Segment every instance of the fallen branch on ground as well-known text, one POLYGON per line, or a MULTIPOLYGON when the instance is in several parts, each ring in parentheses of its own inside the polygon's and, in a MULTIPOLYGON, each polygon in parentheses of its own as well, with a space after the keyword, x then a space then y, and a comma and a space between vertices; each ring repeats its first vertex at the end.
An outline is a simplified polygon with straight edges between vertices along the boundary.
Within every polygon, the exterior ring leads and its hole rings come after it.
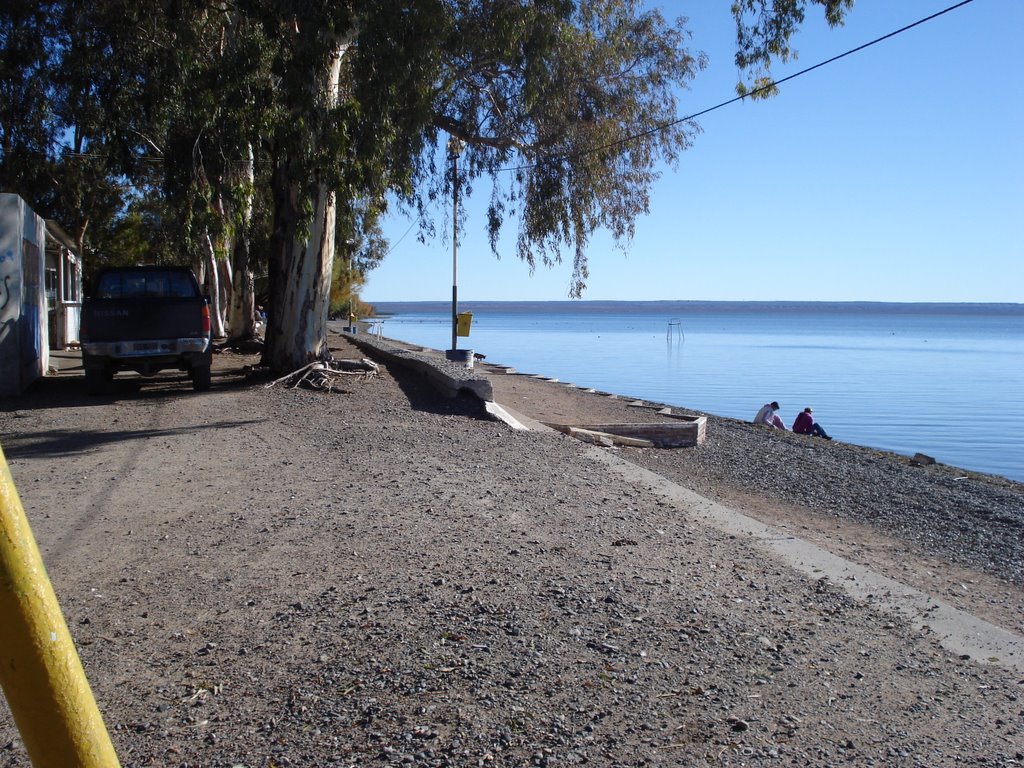
POLYGON ((289 384, 293 388, 304 384, 311 388, 326 391, 333 391, 341 376, 359 376, 365 378, 373 377, 379 374, 379 366, 372 361, 364 358, 360 360, 344 360, 314 361, 296 370, 265 385, 266 389, 281 383, 289 384))

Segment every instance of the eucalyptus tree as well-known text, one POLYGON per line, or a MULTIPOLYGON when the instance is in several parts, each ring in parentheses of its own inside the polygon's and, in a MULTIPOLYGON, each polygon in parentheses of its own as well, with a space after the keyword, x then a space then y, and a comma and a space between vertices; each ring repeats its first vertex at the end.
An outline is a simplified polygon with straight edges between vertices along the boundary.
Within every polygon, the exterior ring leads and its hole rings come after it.
POLYGON ((487 223, 494 245, 506 221, 518 222, 517 254, 530 265, 557 262, 566 248, 573 256, 573 294, 583 290, 587 274, 586 244, 596 229, 607 228, 620 242, 630 239, 636 217, 647 210, 649 189, 661 161, 672 162, 687 145, 697 126, 676 120, 676 95, 703 65, 701 57, 687 52, 682 21, 671 23, 636 0, 551 0, 529 3, 488 0, 425 0, 418 2, 264 3, 267 37, 281 40, 274 66, 279 111, 270 138, 275 240, 271 255, 271 304, 265 361, 277 368, 296 367, 325 352, 326 325, 338 195, 346 206, 357 200, 372 212, 382 210, 388 191, 426 215, 431 200, 445 194, 453 182, 444 150, 450 137, 465 145, 461 183, 471 190, 474 178, 495 179, 487 223))
POLYGON ((52 108, 52 82, 48 75, 56 55, 52 45, 54 23, 53 4, 31 0, 12 0, 0 4, 0 190, 19 194, 31 202, 50 186, 51 146, 58 129, 52 108))
POLYGON ((363 205, 364 201, 356 201, 355 207, 347 206, 339 207, 337 227, 337 251, 332 274, 329 311, 331 315, 366 314, 369 308, 359 299, 359 292, 365 284, 367 273, 378 266, 384 259, 389 249, 389 243, 382 230, 375 211, 369 210, 369 206, 363 205))
POLYGON ((119 117, 131 95, 124 61, 113 67, 103 67, 122 27, 104 16, 102 4, 76 6, 63 2, 26 3, 16 0, 0 9, 0 150, 3 187, 23 195, 40 215, 59 219, 75 240, 80 252, 84 252, 87 232, 95 222, 105 223, 122 211, 136 148, 123 140, 119 117))
POLYGON ((134 112, 138 93, 135 63, 128 45, 132 32, 120 7, 107 2, 61 3, 55 8, 57 25, 53 41, 59 55, 50 76, 54 84, 52 107, 61 130, 52 147, 56 166, 50 192, 53 199, 48 213, 58 219, 72 235, 80 253, 87 254, 86 239, 91 228, 101 226, 122 213, 131 195, 130 177, 145 175, 149 169, 137 168, 147 148, 144 141, 130 131, 127 116, 134 112), (120 59, 118 66, 106 66, 116 52, 120 59))
POLYGON ((164 138, 164 191, 178 213, 182 243, 208 286, 215 334, 247 339, 255 334, 255 320, 250 240, 256 189, 256 148, 265 133, 266 120, 273 108, 272 84, 268 66, 276 42, 261 37, 262 26, 227 2, 185 2, 170 6, 165 16, 153 15, 154 35, 162 43, 151 46, 153 69, 147 84, 147 100, 154 105, 155 120, 164 138))
POLYGON ((173 215, 163 195, 153 186, 132 199, 117 216, 104 220, 99 218, 89 230, 87 257, 83 264, 86 274, 86 282, 90 285, 97 270, 103 266, 127 266, 139 264, 179 264, 182 256, 176 233, 165 224, 173 215))
MULTIPOLYGON (((269 266, 270 316, 264 360, 276 369, 294 368, 326 352, 326 328, 334 255, 339 243, 345 250, 349 276, 361 238, 384 209, 388 193, 417 209, 427 230, 430 204, 458 183, 472 191, 474 181, 486 176, 493 184, 486 225, 496 254, 500 231, 511 220, 517 228, 516 253, 531 267, 558 262, 567 250, 573 256, 572 295, 581 295, 588 275, 586 246, 596 229, 607 229, 623 248, 633 235, 636 218, 647 211, 649 189, 663 163, 673 164, 699 127, 678 119, 677 96, 704 64, 703 56, 687 51, 684 19, 670 23, 638 0, 548 0, 524 4, 507 0, 361 0, 253 1, 236 12, 245 15, 250 58, 235 61, 247 74, 268 72, 269 87, 240 84, 251 97, 239 123, 259 126, 269 162, 273 213, 269 266), (452 138, 464 146, 460 180, 452 177, 444 149, 452 138)), ((853 0, 740 0, 731 7, 737 23, 737 66, 755 85, 761 85, 773 59, 795 55, 789 43, 810 5, 822 7, 830 24, 838 24, 853 0)))
POLYGON ((35 2, 12 1, 0 8, 0 182, 5 190, 19 192, 41 216, 56 218, 71 233, 81 253, 94 256, 87 244, 88 233, 95 227, 108 230, 112 222, 122 215, 133 196, 132 183, 147 175, 138 162, 145 149, 137 135, 128 129, 136 106, 138 75, 133 56, 136 47, 125 44, 133 37, 130 15, 108 0, 35 2))
MULTIPOLYGON (((486 226, 495 252, 503 227, 516 227, 516 253, 531 267, 573 258, 572 296, 583 292, 588 274, 587 245, 595 230, 606 229, 625 248, 660 168, 672 165, 699 127, 677 118, 677 99, 704 63, 701 55, 689 53, 684 20, 669 21, 641 0, 304 0, 249 0, 241 4, 204 0, 135 5, 119 0, 66 0, 50 3, 13 0, 0 10, 1 86, 12 101, 0 105, 0 167, 6 173, 41 149, 44 160, 18 176, 44 179, 57 140, 76 135, 67 159, 103 158, 94 177, 64 165, 65 190, 84 192, 101 180, 154 190, 153 166, 139 159, 161 157, 162 191, 178 218, 183 242, 194 252, 238 245, 234 276, 246 272, 252 203, 262 188, 270 201, 268 219, 254 229, 269 232, 269 324, 264 360, 277 369, 293 368, 326 353, 326 324, 335 249, 343 246, 349 273, 382 254, 381 240, 368 234, 393 198, 417 211, 425 233, 431 231, 430 206, 458 185, 469 193, 483 180, 492 183, 486 226), (445 151, 450 142, 464 148, 456 179, 445 151), (20 32, 26 24, 40 31, 41 46, 20 32), (7 108, 16 102, 30 107, 28 116, 7 108), (61 77, 44 77, 59 58, 61 77)), ((831 23, 839 23, 851 0, 736 0, 738 65, 752 83, 765 76, 772 59, 790 56, 790 39, 810 6, 821 6, 831 23)), ((133 195, 122 189, 122 216, 133 195)), ((80 205, 83 235, 89 219, 80 205)))
POLYGON ((737 30, 735 63, 742 76, 736 87, 739 95, 750 95, 756 98, 766 98, 776 95, 777 89, 772 85, 771 66, 777 60, 784 63, 798 56, 791 43, 793 37, 804 22, 808 8, 819 7, 830 27, 841 26, 847 13, 854 5, 854 0, 734 0, 731 8, 737 30))

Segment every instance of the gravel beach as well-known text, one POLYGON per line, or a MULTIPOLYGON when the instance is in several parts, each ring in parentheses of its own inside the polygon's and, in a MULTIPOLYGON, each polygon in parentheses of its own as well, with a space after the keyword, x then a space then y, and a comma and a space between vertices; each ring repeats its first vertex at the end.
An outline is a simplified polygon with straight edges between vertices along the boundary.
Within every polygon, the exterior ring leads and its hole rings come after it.
MULTIPOLYGON (((780 525, 844 555, 928 591, 940 590, 957 601, 971 591, 956 586, 959 581, 982 578, 987 592, 998 591, 1001 582, 1024 588, 1024 485, 1005 478, 939 464, 920 466, 908 457, 833 440, 828 441, 762 427, 747 422, 675 408, 676 413, 705 415, 708 419, 707 441, 697 450, 617 449, 628 460, 768 523, 780 525)), ((548 424, 571 424, 670 421, 656 414, 665 404, 642 402, 576 388, 572 383, 546 380, 538 376, 485 365, 493 385, 496 400, 548 424)), ((1024 601, 990 603, 984 599, 960 603, 978 615, 999 615, 1004 623, 1024 633, 1024 601)))
MULTIPOLYGON (((683 766, 702 765, 1007 766, 1024 764, 1024 672, 1004 659, 967 657, 946 650, 937 631, 894 614, 875 599, 854 599, 843 584, 790 567, 753 540, 723 532, 692 505, 610 470, 607 460, 644 470, 739 515, 766 522, 784 538, 805 540, 1024 639, 1024 485, 844 444, 785 434, 711 416, 706 443, 690 449, 600 449, 557 433, 514 430, 490 417, 475 397, 441 398, 421 377, 391 365, 374 378, 349 377, 337 393, 264 386, 244 374, 253 357, 217 355, 212 391, 193 395, 182 376, 119 380, 112 397, 87 398, 80 373, 63 373, 0 405, 0 441, 123 766, 683 766)), ((497 402, 541 422, 564 424, 659 421, 656 409, 483 365, 497 402)), ((9 713, 0 709, 0 766, 29 766, 9 713)), ((331 337, 336 357, 363 357, 345 338, 331 337)))

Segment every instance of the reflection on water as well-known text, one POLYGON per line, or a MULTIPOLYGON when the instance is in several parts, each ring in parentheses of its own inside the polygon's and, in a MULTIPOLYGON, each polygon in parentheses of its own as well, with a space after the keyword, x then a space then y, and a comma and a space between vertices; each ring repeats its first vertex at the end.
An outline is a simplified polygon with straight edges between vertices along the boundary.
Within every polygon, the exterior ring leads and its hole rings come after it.
MULTIPOLYGON (((908 454, 921 451, 943 462, 1024 480, 1024 411, 1016 400, 1024 388, 1024 307, 1002 305, 987 312, 960 305, 867 305, 858 313, 848 305, 759 305, 759 312, 744 304, 690 304, 551 303, 520 305, 489 303, 464 306, 474 312, 472 336, 459 342, 487 355, 488 360, 597 389, 748 420, 765 401, 780 400, 782 417, 788 424, 807 405, 837 439, 908 454), (678 331, 668 323, 678 318, 678 331)), ((450 304, 378 305, 382 311, 398 309, 384 324, 384 335, 440 349, 450 342, 450 304)))

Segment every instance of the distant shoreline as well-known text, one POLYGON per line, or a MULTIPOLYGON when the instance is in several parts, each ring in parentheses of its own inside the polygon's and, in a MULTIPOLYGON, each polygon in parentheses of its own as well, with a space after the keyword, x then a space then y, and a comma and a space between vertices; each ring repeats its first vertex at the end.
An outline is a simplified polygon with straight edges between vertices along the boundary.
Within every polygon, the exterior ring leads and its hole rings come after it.
MULTIPOLYGON (((733 418, 750 418, 768 394, 784 401, 787 425, 794 414, 788 408, 814 406, 828 430, 852 442, 906 455, 922 452, 950 464, 1023 481, 1024 417, 1016 406, 1024 374, 1018 363, 1024 348, 1024 305, 913 304, 801 302, 558 302, 464 302, 458 310, 473 312, 472 335, 457 344, 486 353, 490 360, 642 399, 677 404, 733 418), (999 434, 992 434, 990 423, 1004 424, 999 434)), ((377 328, 389 337, 438 349, 450 347, 451 302, 394 303, 380 304, 377 328)))
MULTIPOLYGON (((663 312, 667 310, 760 312, 769 311, 782 313, 819 312, 852 313, 947 314, 986 314, 1016 316, 1024 316, 1024 303, 918 302, 830 301, 727 301, 701 300, 582 300, 524 301, 496 300, 460 300, 458 306, 459 311, 471 311, 475 308, 514 311, 527 311, 541 309, 547 312, 600 310, 613 311, 627 309, 637 312, 663 312)), ((451 307, 451 300, 434 301, 366 301, 382 316, 391 316, 409 311, 438 311, 451 307)))
MULTIPOLYGON (((686 412, 710 417, 718 421, 724 421, 739 425, 755 426, 752 420, 698 409, 683 404, 658 401, 625 392, 608 392, 585 387, 582 391, 613 398, 621 402, 642 401, 652 408, 669 408, 679 412, 686 412)), ((947 470, 991 482, 1012 484, 1024 487, 1021 481, 1000 473, 969 468, 932 458, 935 465, 947 470)), ((901 463, 913 462, 916 455, 921 453, 902 452, 869 445, 836 437, 836 444, 879 454, 901 463)), ((444 350, 382 335, 381 341, 396 348, 421 350, 439 357, 444 357, 444 350)), ((554 384, 567 384, 542 371, 514 371, 516 376, 531 378, 554 384)), ((514 370, 500 361, 485 359, 477 364, 481 367, 514 370)), ((785 430, 777 430, 781 433, 795 434, 788 425, 785 430)), ((813 441, 818 439, 803 435, 798 436, 813 441)), ((766 434, 773 434, 770 428, 766 434)))

